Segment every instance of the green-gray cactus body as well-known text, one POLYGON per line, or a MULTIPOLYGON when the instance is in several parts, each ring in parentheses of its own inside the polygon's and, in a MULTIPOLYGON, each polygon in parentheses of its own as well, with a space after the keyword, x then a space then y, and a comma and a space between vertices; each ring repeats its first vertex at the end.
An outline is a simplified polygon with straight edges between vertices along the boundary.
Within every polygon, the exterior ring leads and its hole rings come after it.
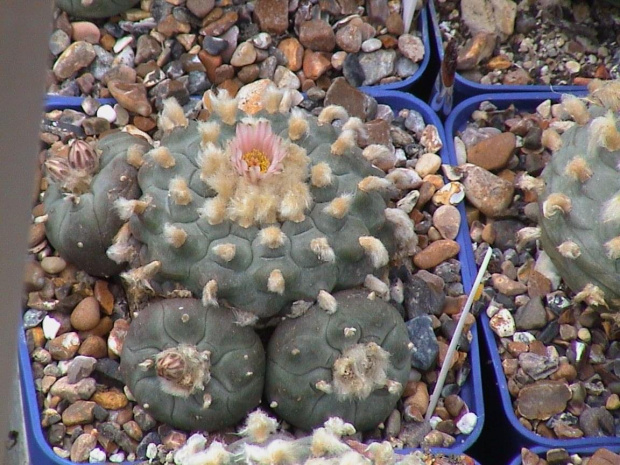
POLYGON ((333 294, 336 301, 317 303, 301 317, 286 320, 278 325, 269 342, 267 353, 266 397, 277 414, 289 423, 306 430, 318 427, 330 417, 337 416, 361 431, 372 429, 384 420, 395 407, 409 376, 411 352, 407 330, 402 318, 391 305, 379 299, 370 300, 364 291, 350 290, 333 294))
POLYGON ((71 15, 76 17, 93 18, 103 18, 113 16, 123 12, 137 4, 141 0, 56 0, 57 6, 71 15))
POLYGON ((258 335, 250 328, 235 324, 233 315, 227 310, 214 306, 204 307, 200 301, 195 299, 168 299, 150 304, 133 319, 123 345, 120 371, 129 389, 138 402, 151 414, 159 420, 181 429, 215 431, 235 424, 260 403, 264 382, 265 360, 264 350, 258 335))
POLYGON ((126 155, 129 147, 135 146, 145 148, 148 144, 143 140, 125 133, 119 132, 103 138, 98 145, 99 155, 92 154, 91 158, 97 156, 98 160, 89 160, 99 168, 94 168, 94 174, 89 167, 76 166, 82 163, 79 159, 71 166, 63 159, 50 159, 46 164, 49 172, 53 172, 55 176, 48 176, 50 183, 45 193, 44 205, 48 218, 46 224, 46 234, 49 241, 62 257, 90 274, 97 276, 110 276, 118 273, 124 266, 112 261, 106 254, 107 250, 124 222, 118 215, 113 202, 119 198, 135 198, 140 195, 136 168, 127 163, 126 155))
POLYGON ((315 300, 319 292, 349 288, 361 284, 366 276, 385 266, 393 249, 393 226, 386 218, 385 180, 382 173, 368 162, 354 140, 355 130, 338 131, 328 122, 320 125, 316 117, 296 109, 293 114, 262 111, 250 117, 240 112, 239 116, 213 114, 207 123, 189 121, 168 131, 157 148, 146 154, 138 176, 146 209, 130 218, 131 232, 143 245, 140 255, 142 264, 157 262, 161 267, 154 280, 178 282, 198 297, 222 299, 232 306, 262 317, 273 316, 293 300, 315 300), (239 155, 235 161, 236 147, 239 155))
POLYGON ((591 95, 592 104, 587 107, 584 102, 573 97, 564 100, 564 106, 570 113, 575 114, 577 123, 561 136, 561 147, 554 152, 542 175, 545 183, 544 193, 539 198, 541 241, 542 247, 552 260, 560 274, 570 288, 577 293, 578 299, 593 305, 617 307, 620 302, 620 185, 619 167, 620 163, 620 136, 618 132, 614 114, 605 103, 611 101, 604 96, 615 89, 603 87, 591 95))

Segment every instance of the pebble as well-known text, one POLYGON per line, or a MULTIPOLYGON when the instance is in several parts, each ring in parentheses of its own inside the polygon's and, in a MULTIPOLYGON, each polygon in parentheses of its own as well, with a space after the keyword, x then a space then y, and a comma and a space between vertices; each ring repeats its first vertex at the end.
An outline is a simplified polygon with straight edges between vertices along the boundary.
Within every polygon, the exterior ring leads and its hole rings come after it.
POLYGON ((96 54, 92 44, 83 41, 73 43, 67 47, 57 59, 52 69, 57 79, 67 79, 82 69, 90 65, 95 58, 96 54))
POLYGON ((129 328, 129 322, 125 320, 120 319, 116 320, 108 338, 108 348, 111 353, 117 356, 121 355, 123 342, 129 328))
POLYGON ((104 358, 108 355, 107 348, 107 342, 103 337, 95 335, 88 335, 85 339, 80 346, 78 353, 81 355, 98 359, 104 358))
POLYGON ((363 78, 361 85, 368 86, 377 84, 383 79, 393 74, 397 55, 394 50, 386 50, 382 49, 369 53, 365 53, 357 59, 361 70, 363 78))
POLYGON ((429 269, 438 265, 442 262, 457 255, 460 250, 459 243, 453 240, 447 239, 440 239, 430 244, 424 249, 415 255, 413 261, 418 268, 425 269, 429 269))
POLYGON ((332 52, 334 49, 336 44, 335 33, 328 23, 320 19, 314 19, 303 23, 302 23, 299 30, 299 40, 301 44, 313 51, 332 52))
POLYGON ((500 337, 509 337, 513 335, 516 331, 516 327, 514 319, 512 314, 509 310, 505 309, 501 309, 495 313, 490 319, 489 325, 495 334, 500 337))
POLYGON ((510 132, 505 132, 490 137, 479 142, 467 150, 467 161, 489 171, 497 170, 505 167, 512 156, 516 147, 516 136, 510 132))
POLYGON ((403 55, 410 60, 415 63, 420 62, 424 57, 425 53, 425 49, 423 41, 419 37, 415 35, 409 34, 402 34, 398 39, 398 49, 403 55))
POLYGON ((97 392, 92 395, 91 400, 95 402, 102 407, 109 410, 118 410, 124 408, 128 404, 128 400, 126 396, 122 393, 114 390, 108 390, 110 391, 97 392))
POLYGON ((96 382, 92 377, 84 378, 74 382, 70 382, 69 376, 63 376, 56 381, 50 390, 51 394, 66 400, 71 403, 74 403, 79 400, 88 400, 92 396, 96 389, 96 382))
POLYGON ((135 83, 130 84, 114 80, 108 83, 108 87, 112 96, 116 99, 121 106, 130 112, 134 112, 142 116, 149 116, 152 112, 152 107, 148 100, 146 88, 143 84, 135 83))
POLYGON ((80 339, 77 333, 73 332, 69 332, 55 337, 49 341, 47 347, 54 360, 69 360, 75 355, 80 345, 80 339))
POLYGON ((116 113, 114 109, 111 105, 102 105, 97 109, 96 114, 97 117, 102 118, 112 123, 116 120, 116 113))
POLYGON ((434 153, 428 153, 421 155, 416 163, 415 167, 415 171, 423 178, 427 175, 437 173, 440 167, 441 167, 442 161, 440 156, 434 153))
POLYGON ((513 184, 478 166, 471 164, 466 164, 461 166, 464 173, 464 177, 462 181, 465 188, 465 195, 469 202, 481 211, 485 215, 492 218, 502 215, 512 202, 514 192, 514 188, 513 184))
POLYGON ((95 434, 84 433, 77 437, 71 446, 70 453, 70 460, 74 462, 84 462, 88 460, 91 453, 95 447, 97 443, 97 438, 95 434))
POLYGON ((69 427, 74 425, 87 424, 92 422, 94 418, 93 411, 96 405, 95 402, 83 400, 79 400, 67 407, 62 414, 62 420, 65 426, 69 427))
POLYGON ((515 315, 515 322, 517 330, 524 331, 542 329, 547 323, 547 318, 546 311, 541 298, 539 297, 532 297, 527 303, 518 309, 515 315))
POLYGON ((413 344, 411 351, 411 366, 422 371, 428 371, 433 365, 437 358, 439 350, 437 339, 432 324, 432 319, 427 315, 422 315, 413 318, 406 322, 410 340, 413 344))
POLYGON ((442 205, 437 208, 433 214, 433 225, 440 233, 443 239, 456 240, 460 228, 461 218, 461 214, 457 207, 450 205, 442 205))
POLYGON ((94 296, 89 296, 80 301, 71 314, 71 324, 73 328, 79 331, 88 331, 94 329, 98 324, 100 320, 100 305, 94 296))
POLYGON ((524 386, 519 392, 517 403, 518 412, 524 417, 530 420, 547 420, 552 416, 561 412, 566 408, 566 404, 571 397, 571 392, 566 383, 559 381, 555 381, 541 380, 529 385, 524 386))
POLYGON ((63 51, 67 49, 71 43, 71 37, 64 31, 60 29, 56 29, 50 36, 48 43, 48 47, 51 53, 55 56, 60 55, 63 51))
POLYGON ((71 37, 75 42, 84 41, 94 45, 98 44, 101 37, 100 29, 94 23, 87 21, 76 21, 71 23, 71 37))
POLYGON ((67 382, 70 384, 74 384, 90 376, 94 369, 96 362, 96 358, 78 355, 71 361, 67 370, 67 382))

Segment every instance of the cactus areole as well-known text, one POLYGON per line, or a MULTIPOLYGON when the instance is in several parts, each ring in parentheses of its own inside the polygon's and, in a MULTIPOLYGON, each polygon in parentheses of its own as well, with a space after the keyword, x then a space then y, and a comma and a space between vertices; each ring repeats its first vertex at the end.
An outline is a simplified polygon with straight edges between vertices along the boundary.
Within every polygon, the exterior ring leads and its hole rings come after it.
POLYGON ((264 382, 265 356, 261 342, 252 328, 235 325, 233 314, 221 308, 210 306, 205 308, 198 299, 167 299, 147 305, 133 320, 123 346, 120 370, 128 388, 145 410, 159 420, 181 429, 214 431, 235 424, 260 403, 264 382))
POLYGON ((552 260, 564 281, 576 294, 576 299, 600 308, 620 309, 620 177, 618 172, 620 164, 620 134, 617 128, 617 115, 620 108, 617 97, 620 87, 616 80, 606 84, 596 82, 590 96, 586 99, 568 96, 563 101, 563 109, 572 116, 577 123, 563 134, 561 147, 554 152, 542 175, 545 183, 545 190, 539 198, 539 223, 542 247, 552 260))

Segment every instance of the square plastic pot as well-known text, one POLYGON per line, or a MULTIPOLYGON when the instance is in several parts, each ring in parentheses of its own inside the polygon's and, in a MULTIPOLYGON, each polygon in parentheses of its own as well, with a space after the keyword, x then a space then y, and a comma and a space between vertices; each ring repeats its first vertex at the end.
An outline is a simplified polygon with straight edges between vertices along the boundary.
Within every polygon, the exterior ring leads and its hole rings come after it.
MULTIPOLYGON (((570 455, 579 454, 582 458, 590 456, 596 452, 601 446, 591 446, 589 447, 565 448, 570 455)), ((550 448, 539 446, 537 446, 530 449, 533 452, 537 454, 540 458, 544 458, 544 455, 550 448)), ((519 454, 507 465, 522 465, 521 455, 519 454)), ((619 445, 614 447, 606 447, 610 450, 615 453, 620 453, 620 449, 619 445)))
MULTIPOLYGON (((587 437, 576 439, 551 439, 545 438, 525 428, 519 421, 514 411, 512 399, 508 389, 506 376, 503 371, 501 359, 497 348, 496 337, 489 324, 490 320, 486 313, 482 313, 479 320, 482 336, 488 348, 504 415, 508 420, 512 431, 506 431, 506 437, 512 437, 518 447, 568 448, 599 447, 620 447, 620 437, 587 437)), ((517 110, 534 112, 536 107, 544 101, 549 99, 554 103, 559 103, 562 94, 555 92, 537 92, 535 93, 515 93, 485 94, 470 98, 457 105, 447 119, 445 125, 447 158, 452 166, 457 164, 454 145, 454 137, 460 131, 464 129, 473 111, 477 110, 482 102, 489 101, 501 109, 507 108, 513 103, 517 110)), ((575 95, 586 95, 586 92, 576 92, 575 95)))
MULTIPOLYGON (((40 425, 41 419, 26 340, 24 331, 20 328, 18 338, 18 357, 22 396, 30 463, 38 465, 71 465, 75 463, 56 455, 47 441, 40 425)), ((473 445, 480 435, 485 420, 480 363, 478 333, 476 325, 472 329, 473 338, 471 342, 469 356, 472 369, 466 382, 459 393, 470 409, 478 418, 475 428, 469 435, 457 435, 455 444, 449 448, 434 448, 433 452, 448 454, 462 454, 473 445)), ((448 162, 447 158, 446 141, 442 125, 438 117, 426 103, 414 96, 403 92, 371 89, 366 92, 376 98, 379 103, 389 105, 395 113, 403 109, 411 109, 420 113, 426 123, 435 125, 444 144, 441 154, 444 164, 448 162)), ((459 204, 462 218, 458 240, 461 247, 459 259, 462 264, 462 280, 466 293, 470 290, 476 273, 471 245, 465 246, 465 240, 469 241, 464 206, 459 204)), ((80 110, 80 102, 73 98, 54 97, 47 100, 46 105, 47 110, 68 108, 80 110)), ((408 448, 396 451, 403 454, 410 453, 415 449, 408 448)), ((138 462, 123 462, 124 465, 137 465, 138 462)))
MULTIPOLYGON (((465 78, 457 72, 455 76, 453 100, 453 106, 470 97, 488 93, 548 92, 553 92, 572 93, 586 90, 586 86, 564 85, 553 86, 543 85, 488 85, 477 83, 465 78)), ((444 54, 444 45, 439 25, 440 19, 434 4, 435 0, 429 0, 428 5, 430 27, 434 36, 435 45, 439 60, 443 60, 444 54)), ((435 96, 433 91, 431 98, 431 103, 435 96)))

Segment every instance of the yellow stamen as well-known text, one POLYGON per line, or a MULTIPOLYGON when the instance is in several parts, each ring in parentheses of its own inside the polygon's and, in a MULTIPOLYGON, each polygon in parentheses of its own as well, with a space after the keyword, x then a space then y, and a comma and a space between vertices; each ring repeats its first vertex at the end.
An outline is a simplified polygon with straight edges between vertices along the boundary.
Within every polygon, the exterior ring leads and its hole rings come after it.
POLYGON ((257 149, 254 149, 242 155, 243 160, 247 163, 248 167, 258 166, 261 173, 265 173, 269 167, 270 162, 266 155, 261 151, 257 149))

